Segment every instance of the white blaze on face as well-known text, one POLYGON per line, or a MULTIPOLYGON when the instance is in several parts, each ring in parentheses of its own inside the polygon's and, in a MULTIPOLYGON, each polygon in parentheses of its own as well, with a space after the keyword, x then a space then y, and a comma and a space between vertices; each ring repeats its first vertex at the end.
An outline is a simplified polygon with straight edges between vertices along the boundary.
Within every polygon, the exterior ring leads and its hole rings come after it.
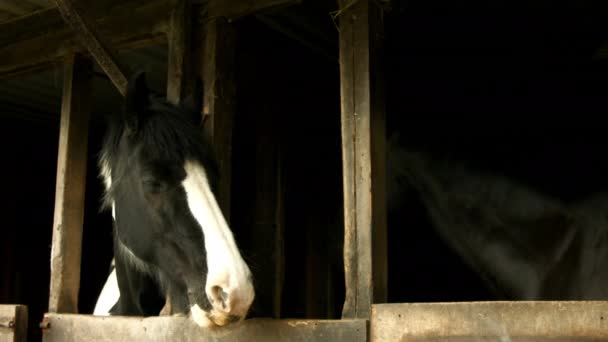
MULTIPOLYGON (((250 276, 250 271, 240 254, 232 234, 211 190, 203 167, 198 163, 187 161, 184 166, 187 176, 182 183, 186 193, 188 206, 192 214, 199 224, 203 232, 206 251, 208 272, 207 276, 206 293, 209 298, 216 298, 218 286, 226 294, 224 305, 218 300, 212 301, 213 309, 212 317, 218 315, 245 315, 254 298, 254 291, 250 276)), ((192 311, 192 316, 199 325, 205 325, 209 323, 201 318, 200 308, 194 304, 192 311)))

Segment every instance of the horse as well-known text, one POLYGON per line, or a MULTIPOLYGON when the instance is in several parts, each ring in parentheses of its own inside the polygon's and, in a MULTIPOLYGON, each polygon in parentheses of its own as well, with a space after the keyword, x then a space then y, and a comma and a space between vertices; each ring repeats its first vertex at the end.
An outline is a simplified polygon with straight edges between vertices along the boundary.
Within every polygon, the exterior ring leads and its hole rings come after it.
MULTIPOLYGON (((496 299, 514 300, 608 300, 608 205, 608 195, 599 193, 570 203, 530 187, 505 175, 475 167, 459 158, 442 156, 420 146, 414 147, 401 141, 397 132, 389 141, 387 172, 389 214, 396 215, 403 207, 407 197, 415 194, 425 210, 431 226, 443 242, 473 270, 496 299)), ((389 229, 403 229, 403 227, 389 227, 389 229)))
POLYGON ((94 315, 154 316, 160 314, 165 302, 171 314, 188 316, 199 326, 209 328, 236 324, 245 319, 255 297, 252 273, 240 253, 233 234, 224 217, 215 197, 219 176, 218 168, 212 148, 200 125, 201 104, 196 93, 182 104, 173 105, 148 88, 145 73, 139 71, 129 81, 122 114, 109 120, 98 162, 100 176, 105 186, 103 209, 111 210, 113 219, 113 243, 114 257, 110 274, 95 308, 94 315))

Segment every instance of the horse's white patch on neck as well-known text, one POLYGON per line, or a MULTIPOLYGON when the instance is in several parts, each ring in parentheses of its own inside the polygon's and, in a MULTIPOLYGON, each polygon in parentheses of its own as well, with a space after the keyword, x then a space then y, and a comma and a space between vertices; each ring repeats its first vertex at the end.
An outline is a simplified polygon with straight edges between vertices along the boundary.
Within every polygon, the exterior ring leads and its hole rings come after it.
POLYGON ((228 293, 234 292, 234 294, 243 305, 249 305, 253 299, 254 294, 250 278, 250 271, 240 254, 231 231, 211 190, 205 171, 201 165, 191 161, 187 161, 184 167, 187 175, 182 184, 185 190, 190 211, 201 227, 204 235, 208 270, 206 289, 208 295, 212 292, 211 287, 219 286, 228 293))
MULTIPOLYGON (((116 269, 113 268, 104 285, 96 303, 93 314, 104 316, 110 315, 111 308, 118 302, 120 295, 116 275, 116 269)), ((100 168, 100 175, 104 183, 106 191, 109 191, 112 184, 111 169, 107 158, 104 154, 101 159, 100 168)), ((112 216, 115 222, 116 219, 114 202, 112 202, 112 216)), ((112 265, 114 268, 114 260, 112 260, 112 265)))
MULTIPOLYGON (((101 161, 100 174, 104 182, 105 187, 106 191, 109 191, 112 185, 111 168, 107 159, 105 156, 102 156, 101 161)), ((116 202, 112 201, 112 216, 115 220, 116 219, 115 208, 115 203, 116 202)))
MULTIPOLYGON (((110 311, 113 306, 118 302, 120 295, 119 289, 118 287, 115 268, 113 268, 111 273, 106 281, 98 299, 95 306, 94 310, 93 315, 104 316, 110 315, 110 311)), ((112 265, 114 265, 114 261, 112 261, 112 265)))

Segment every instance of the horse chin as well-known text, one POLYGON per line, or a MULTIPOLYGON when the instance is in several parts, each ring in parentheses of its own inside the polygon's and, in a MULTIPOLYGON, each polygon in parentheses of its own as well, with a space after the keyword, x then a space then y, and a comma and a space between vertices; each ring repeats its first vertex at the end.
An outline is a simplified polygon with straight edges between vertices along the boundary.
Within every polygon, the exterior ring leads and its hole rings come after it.
POLYGON ((193 321, 200 327, 205 328, 210 328, 221 327, 240 322, 240 320, 235 320, 234 317, 228 314, 214 311, 209 312, 203 311, 197 303, 190 308, 190 316, 193 321))
POLYGON ((198 305, 199 304, 196 304, 190 307, 190 316, 193 321, 200 327, 205 328, 211 328, 215 326, 215 324, 209 319, 208 314, 208 313, 201 309, 198 305))

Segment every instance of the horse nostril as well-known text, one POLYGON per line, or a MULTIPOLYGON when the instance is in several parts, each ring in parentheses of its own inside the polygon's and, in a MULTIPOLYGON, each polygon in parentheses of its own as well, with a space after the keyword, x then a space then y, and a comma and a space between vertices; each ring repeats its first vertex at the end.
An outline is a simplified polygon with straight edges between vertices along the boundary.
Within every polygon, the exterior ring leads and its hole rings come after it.
POLYGON ((223 309, 226 309, 226 303, 228 299, 228 293, 223 290, 220 286, 213 286, 211 289, 211 293, 212 299, 211 297, 212 302, 220 302, 222 306, 223 309))

